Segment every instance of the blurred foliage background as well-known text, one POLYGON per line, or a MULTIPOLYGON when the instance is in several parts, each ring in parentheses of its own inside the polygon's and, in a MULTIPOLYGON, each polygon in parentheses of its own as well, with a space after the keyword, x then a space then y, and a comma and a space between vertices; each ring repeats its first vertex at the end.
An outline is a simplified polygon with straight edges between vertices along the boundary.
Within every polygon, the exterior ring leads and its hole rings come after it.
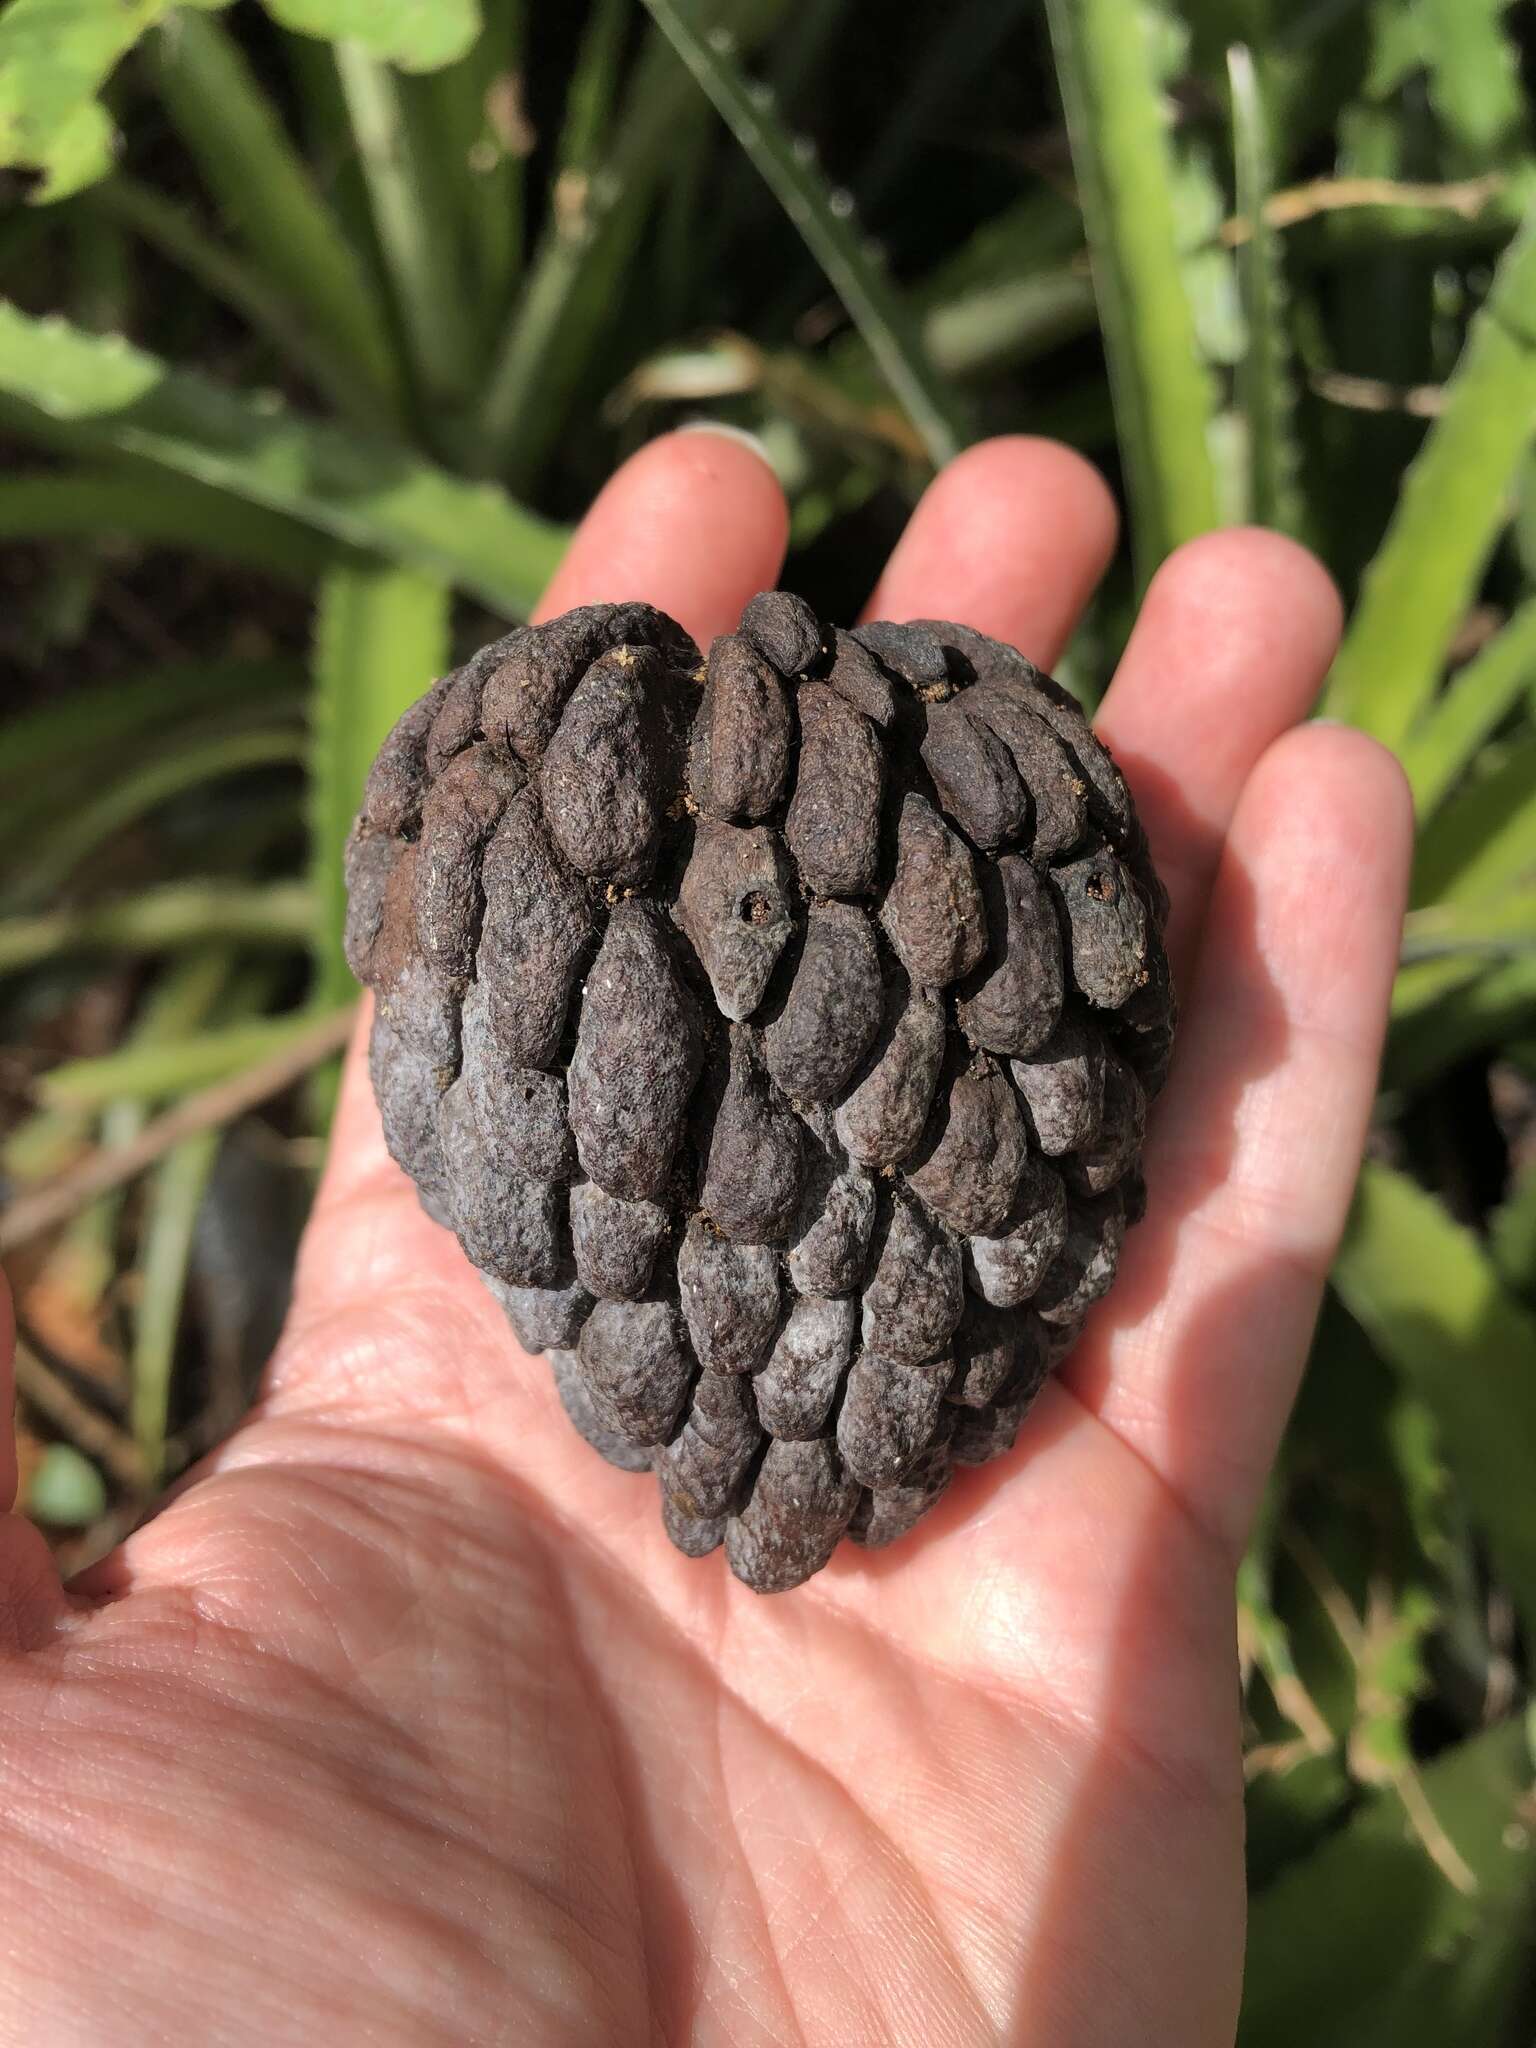
POLYGON ((1033 429, 1083 448, 1124 490, 1128 541, 1065 666, 1085 702, 1102 690, 1146 576, 1180 539, 1241 517, 1293 531, 1323 553, 1353 609, 1326 706, 1399 750, 1419 807, 1418 863, 1376 1130, 1302 1398, 1240 1588, 1254 1906, 1244 2044, 1530 2043, 1536 2023, 1536 1815, 1530 1758, 1536 1591, 1536 238, 1535 10, 1494 0, 838 0, 237 0, 11 0, 0 12, 0 577, 0 1052, 5 1258, 19 1298, 24 1503, 78 1563, 133 1524, 168 1478, 239 1417, 273 1337, 327 1119, 349 986, 339 955, 340 844, 373 746, 426 680, 532 603, 581 507, 624 453, 676 419, 710 414, 761 436, 794 505, 792 583, 832 614, 852 612, 932 467, 977 434, 1033 429))

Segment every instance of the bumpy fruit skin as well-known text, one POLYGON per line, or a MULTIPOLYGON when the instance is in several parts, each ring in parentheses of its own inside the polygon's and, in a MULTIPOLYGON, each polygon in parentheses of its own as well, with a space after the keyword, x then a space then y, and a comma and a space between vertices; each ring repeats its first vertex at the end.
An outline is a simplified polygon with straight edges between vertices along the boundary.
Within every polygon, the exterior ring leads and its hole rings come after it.
POLYGON ((453 1228, 530 1352, 547 1352, 571 1423, 609 1461, 657 1475, 667 1533, 691 1557, 723 1545, 733 1571, 760 1592, 801 1584, 846 1537, 871 1546, 901 1537, 941 1496, 954 1470, 1010 1450, 1032 1400, 1112 1281, 1126 1230, 1144 1207, 1139 1162, 1148 1104, 1168 1070, 1175 1008, 1162 936, 1167 907, 1124 781, 1069 695, 1012 648, 943 622, 830 629, 797 597, 761 594, 706 659, 673 621, 642 603, 587 608, 506 636, 439 683, 404 716, 379 752, 348 851, 348 958, 377 998, 370 1062, 388 1143, 432 1217, 453 1228))

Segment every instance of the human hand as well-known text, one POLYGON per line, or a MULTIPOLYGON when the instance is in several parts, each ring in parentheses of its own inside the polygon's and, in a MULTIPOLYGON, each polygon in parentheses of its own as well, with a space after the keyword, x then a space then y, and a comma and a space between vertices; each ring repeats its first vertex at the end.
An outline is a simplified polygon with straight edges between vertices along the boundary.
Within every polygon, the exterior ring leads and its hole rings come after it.
MULTIPOLYGON (((1131 782, 1175 908, 1169 936, 1185 1022, 1148 1148, 1149 1217, 1129 1238, 1120 1279, 1005 1461, 962 1476, 912 1539, 884 1555, 849 1550, 799 1592, 766 1600, 667 1546, 651 1488, 602 1464, 568 1428, 546 1368, 520 1355, 495 1303, 385 1154, 362 1063, 354 1056, 288 1325, 258 1411, 155 1519, 69 1592, 28 1524, 0 1522, 0 2039, 12 2043, 565 2042, 1220 2044, 1233 2038, 1243 1942, 1242 1813, 1232 1576, 1291 1399, 1360 1154, 1396 952, 1410 837, 1409 800, 1391 757, 1348 730, 1294 727, 1317 691, 1338 635, 1338 601, 1312 559, 1274 535, 1227 531, 1180 550, 1156 578, 1099 724, 1131 782)), ((1078 457, 1038 441, 1002 440, 971 449, 931 486, 879 582, 873 614, 961 619, 1051 665, 1114 544, 1109 495, 1078 457)), ((723 437, 688 433, 651 444, 603 492, 544 605, 647 596, 707 643, 780 568, 786 515, 757 456, 723 437)), ((10 1445, 0 1450, 0 1499, 15 1490, 10 1445)))

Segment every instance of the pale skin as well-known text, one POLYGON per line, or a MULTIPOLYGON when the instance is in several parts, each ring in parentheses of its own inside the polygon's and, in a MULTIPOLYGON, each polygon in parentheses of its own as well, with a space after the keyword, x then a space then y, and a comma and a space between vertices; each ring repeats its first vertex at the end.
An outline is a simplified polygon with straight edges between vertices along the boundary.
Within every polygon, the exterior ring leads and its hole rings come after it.
MULTIPOLYGON (((962 1478, 913 1539, 873 1558, 849 1547, 807 1588, 766 1600, 668 1548, 649 1483, 607 1468, 568 1429, 544 1365, 524 1358, 451 1237, 428 1220, 384 1150, 361 1064, 354 1057, 289 1321, 257 1413, 153 1521, 79 1585, 61 1587, 41 1538, 18 1516, 0 1522, 0 2031, 5 2043, 733 2043, 1040 2044, 1040 2048, 1216 2048, 1234 2037, 1245 1917, 1233 1572, 1293 1394, 1366 1129, 1406 882, 1410 805, 1392 758, 1348 730, 1297 726, 1315 697, 1339 633, 1338 599, 1312 558, 1276 536, 1237 530, 1188 545, 1158 573, 1099 723, 1132 782, 1176 910, 1170 936, 1186 1021, 1148 1148, 1149 1218, 1131 1238, 1119 1283, 1008 1460, 962 1478)), ((973 448, 929 488, 870 600, 875 616, 959 618, 1053 662, 1115 543, 1109 493, 1076 455, 1013 438, 973 448)), ((781 567, 786 512, 767 468, 742 443, 696 432, 653 442, 611 482, 584 524, 543 606, 647 596, 708 642, 781 567)), ((0 1501, 15 1493, 10 1443, 0 1447, 0 1501)))

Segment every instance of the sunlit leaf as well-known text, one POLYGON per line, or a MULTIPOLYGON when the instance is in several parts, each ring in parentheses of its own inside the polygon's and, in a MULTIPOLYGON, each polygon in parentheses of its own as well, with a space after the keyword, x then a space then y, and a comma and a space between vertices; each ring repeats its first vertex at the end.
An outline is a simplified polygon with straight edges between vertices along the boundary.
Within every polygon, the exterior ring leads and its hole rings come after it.
POLYGON ((1218 497, 1208 438, 1216 406, 1214 386, 1197 347, 1195 319, 1182 272, 1173 158, 1153 45, 1163 18, 1143 0, 1047 0, 1047 11, 1090 246, 1133 517, 1139 572, 1144 580, 1175 544, 1218 524, 1218 497))
POLYGON ((1469 1512, 1478 1520, 1528 1622, 1536 1621, 1536 1519, 1530 1511, 1532 1473, 1536 1471, 1536 1317, 1505 1290, 1490 1260, 1469 1231, 1452 1222, 1438 1202, 1401 1174, 1368 1161, 1335 1270, 1334 1284, 1379 1351, 1422 1396, 1438 1419, 1446 1454, 1469 1512))
POLYGON ((1485 304, 1474 320, 1442 410, 1403 481, 1392 523, 1366 576, 1352 622, 1333 672, 1327 705, 1331 715, 1362 725, 1393 746, 1405 739, 1430 702, 1454 634, 1472 600, 1490 552, 1509 516, 1511 488, 1536 424, 1536 223, 1530 221, 1504 255, 1485 304))
POLYGON ((512 616, 526 614, 547 581, 563 549, 564 532, 524 510, 494 486, 467 484, 401 448, 314 423, 287 409, 279 399, 228 390, 191 373, 176 370, 119 337, 90 336, 58 319, 36 319, 0 303, 0 393, 31 407, 85 448, 126 452, 302 522, 332 538, 412 565, 469 591, 512 616))

